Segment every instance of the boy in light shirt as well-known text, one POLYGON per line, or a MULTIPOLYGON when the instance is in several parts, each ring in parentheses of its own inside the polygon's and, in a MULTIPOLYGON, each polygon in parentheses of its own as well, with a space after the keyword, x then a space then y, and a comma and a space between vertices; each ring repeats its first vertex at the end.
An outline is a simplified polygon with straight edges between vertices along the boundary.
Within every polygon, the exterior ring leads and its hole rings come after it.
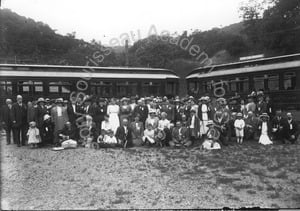
POLYGON ((242 143, 243 141, 244 133, 245 121, 241 118, 243 117, 242 113, 238 113, 237 116, 237 118, 234 123, 235 130, 237 139, 237 143, 242 143))

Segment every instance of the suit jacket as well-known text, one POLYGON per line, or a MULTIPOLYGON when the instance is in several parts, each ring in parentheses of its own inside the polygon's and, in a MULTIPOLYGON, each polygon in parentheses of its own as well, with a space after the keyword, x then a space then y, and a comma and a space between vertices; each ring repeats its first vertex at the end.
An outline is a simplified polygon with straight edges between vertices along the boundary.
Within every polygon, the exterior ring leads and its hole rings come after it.
POLYGON ((174 129, 173 127, 172 133, 172 137, 174 141, 178 142, 189 139, 189 131, 187 127, 183 127, 179 128, 175 127, 174 129), (179 131, 181 128, 181 135, 180 137, 179 131))
POLYGON ((95 122, 101 123, 104 119, 104 115, 107 114, 107 107, 106 105, 102 106, 99 105, 96 110, 95 118, 95 122))
POLYGON ((37 124, 37 127, 41 128, 43 124, 43 119, 44 115, 48 113, 46 106, 42 107, 39 105, 38 105, 35 111, 36 111, 35 116, 35 120, 37 124))
POLYGON ((130 127, 132 130, 132 137, 133 139, 140 138, 144 135, 143 134, 144 129, 143 124, 142 122, 138 122, 138 124, 139 130, 136 126, 136 122, 132 122, 130 125, 130 127))
POLYGON ((12 106, 11 113, 11 120, 12 122, 16 121, 13 124, 14 127, 18 127, 25 126, 27 123, 27 109, 24 103, 22 103, 22 107, 21 105, 20 107, 18 103, 14 103, 12 106))
POLYGON ((258 102, 256 106, 256 113, 260 115, 263 113, 268 113, 267 108, 267 106, 266 102, 262 101, 263 102, 258 102))
POLYGON ((169 103, 163 103, 162 105, 161 103, 160 110, 162 112, 166 112, 167 114, 167 119, 171 121, 174 121, 175 117, 175 106, 169 103))
POLYGON ((130 143, 131 145, 132 139, 132 130, 128 125, 127 128, 127 133, 125 133, 125 131, 124 126, 119 126, 117 129, 115 136, 117 139, 123 141, 121 142, 125 142, 127 139, 128 143, 130 143))
POLYGON ((294 135, 296 138, 299 134, 299 129, 298 124, 293 118, 292 122, 291 120, 292 130, 289 123, 287 119, 284 121, 283 132, 283 136, 286 138, 290 138, 291 135, 294 135))
POLYGON ((140 120, 144 123, 148 116, 148 107, 146 106, 141 105, 137 105, 134 109, 133 116, 136 116, 138 113, 140 116, 140 120))
POLYGON ((283 127, 285 123, 286 120, 282 117, 281 116, 280 121, 276 115, 272 120, 271 124, 272 128, 276 128, 279 129, 279 127, 283 127))
POLYGON ((12 108, 9 108, 8 105, 7 106, 6 104, 2 106, 1 111, 1 121, 5 123, 6 126, 10 126, 12 125, 11 116, 11 112, 12 108))
POLYGON ((80 115, 78 114, 76 114, 77 113, 82 113, 81 107, 77 104, 75 104, 75 107, 76 113, 75 113, 73 107, 71 103, 69 103, 67 107, 67 112, 69 119, 69 121, 73 124, 74 124, 76 120, 80 115))

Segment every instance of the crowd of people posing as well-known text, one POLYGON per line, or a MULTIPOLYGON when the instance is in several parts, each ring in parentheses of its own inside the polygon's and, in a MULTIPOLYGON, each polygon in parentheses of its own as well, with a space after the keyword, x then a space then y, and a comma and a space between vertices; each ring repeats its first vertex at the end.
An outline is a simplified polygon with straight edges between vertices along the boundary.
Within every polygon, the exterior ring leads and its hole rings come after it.
POLYGON ((140 98, 136 97, 117 99, 107 99, 90 96, 82 98, 71 97, 69 101, 61 98, 53 100, 41 98, 34 102, 28 102, 25 106, 22 96, 18 95, 15 104, 9 98, 1 109, 1 118, 2 126, 5 130, 7 144, 11 144, 11 131, 13 135, 13 143, 19 146, 29 144, 33 148, 45 146, 64 146, 68 145, 91 147, 114 147, 153 146, 188 147, 199 144, 205 149, 219 149, 232 143, 242 144, 244 140, 254 141, 265 145, 272 144, 275 140, 279 143, 296 143, 299 133, 298 125, 290 112, 284 117, 281 110, 274 110, 270 99, 261 92, 252 92, 245 100, 237 95, 227 100, 223 98, 212 99, 206 95, 199 99, 189 96, 182 98, 177 97, 170 99, 166 97, 150 97, 140 98))

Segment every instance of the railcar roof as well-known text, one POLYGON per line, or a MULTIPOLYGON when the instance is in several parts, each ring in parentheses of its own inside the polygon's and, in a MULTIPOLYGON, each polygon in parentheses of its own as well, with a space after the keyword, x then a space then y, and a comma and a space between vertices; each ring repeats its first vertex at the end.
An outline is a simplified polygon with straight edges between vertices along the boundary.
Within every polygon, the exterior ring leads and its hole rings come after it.
POLYGON ((179 78, 175 72, 169 69, 155 68, 133 67, 105 67, 83 66, 70 66, 48 65, 32 65, 10 64, 0 64, 0 76, 5 77, 61 77, 72 78, 77 77, 84 78, 88 77, 89 78, 128 78, 137 79, 141 78, 154 79, 179 78))
POLYGON ((298 61, 286 62, 277 64, 259 65, 260 66, 246 67, 238 68, 222 70, 207 72, 209 73, 198 73, 190 74, 190 75, 186 77, 187 79, 196 78, 204 78, 222 76, 229 75, 242 74, 256 72, 261 72, 271 70, 275 71, 278 70, 294 68, 300 67, 300 60, 298 61))
POLYGON ((54 65, 46 65, 24 64, 0 64, 0 70, 20 70, 27 71, 25 70, 38 71, 36 70, 42 71, 40 70, 47 71, 56 71, 59 69, 63 71, 70 72, 76 71, 81 72, 120 72, 124 73, 129 72, 135 72, 139 73, 144 72, 151 72, 151 74, 155 73, 167 73, 167 72, 171 74, 177 75, 173 70, 160 68, 137 67, 115 67, 111 66, 107 67, 91 66, 76 66, 54 65))
POLYGON ((191 78, 191 76, 197 74, 195 73, 207 74, 213 72, 220 72, 217 74, 221 74, 220 71, 227 70, 231 70, 235 69, 238 70, 242 68, 257 67, 255 66, 266 65, 270 65, 274 64, 290 62, 291 61, 300 60, 300 52, 296 54, 286 55, 274 57, 257 59, 253 60, 236 62, 232 63, 223 64, 215 65, 211 65, 203 67, 196 68, 187 75, 187 78, 191 78))

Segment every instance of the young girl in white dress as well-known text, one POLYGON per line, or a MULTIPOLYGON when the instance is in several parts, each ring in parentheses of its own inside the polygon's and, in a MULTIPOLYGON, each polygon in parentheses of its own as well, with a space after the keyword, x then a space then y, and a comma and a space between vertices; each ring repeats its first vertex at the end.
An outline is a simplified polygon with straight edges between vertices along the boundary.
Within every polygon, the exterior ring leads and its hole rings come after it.
POLYGON ((259 130, 261 130, 261 134, 259 139, 259 143, 265 145, 273 144, 273 143, 270 138, 268 134, 270 132, 269 129, 270 128, 269 125, 269 117, 267 113, 264 113, 260 116, 261 122, 259 126, 259 130))
POLYGON ((28 140, 28 144, 32 145, 31 146, 31 148, 37 148, 39 142, 40 144, 41 140, 39 130, 36 126, 36 123, 33 121, 29 123, 29 129, 27 133, 28 140))
POLYGON ((109 121, 111 125, 112 129, 115 135, 117 129, 120 125, 119 114, 120 109, 119 107, 116 103, 115 99, 113 99, 112 98, 110 106, 109 104, 107 108, 107 113, 109 116, 109 121))

